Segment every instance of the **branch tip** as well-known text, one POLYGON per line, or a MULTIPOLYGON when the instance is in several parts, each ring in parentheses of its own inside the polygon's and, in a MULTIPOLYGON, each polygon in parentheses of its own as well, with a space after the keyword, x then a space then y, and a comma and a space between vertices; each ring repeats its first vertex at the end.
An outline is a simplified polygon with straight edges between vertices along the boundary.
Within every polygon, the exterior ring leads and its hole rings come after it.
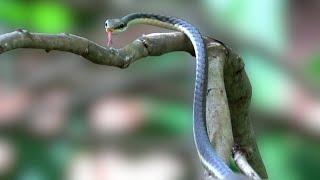
POLYGON ((61 33, 62 36, 70 36, 70 34, 65 32, 61 33))
POLYGON ((23 34, 24 35, 28 36, 30 38, 33 36, 31 34, 28 30, 24 29, 17 29, 16 31, 23 34))
POLYGON ((15 31, 22 33, 24 32, 24 30, 20 28, 15 31))

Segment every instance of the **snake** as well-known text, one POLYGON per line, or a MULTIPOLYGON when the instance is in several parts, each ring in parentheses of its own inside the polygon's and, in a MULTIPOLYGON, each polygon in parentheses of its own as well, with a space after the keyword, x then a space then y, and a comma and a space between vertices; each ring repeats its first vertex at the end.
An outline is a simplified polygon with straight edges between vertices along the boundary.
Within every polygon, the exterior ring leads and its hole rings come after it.
POLYGON ((233 176, 233 172, 217 153, 210 142, 207 131, 206 124, 206 99, 207 89, 208 67, 208 62, 206 48, 204 41, 201 34, 197 28, 186 21, 182 19, 174 17, 147 13, 132 13, 117 19, 107 19, 105 22, 105 28, 108 35, 108 46, 111 42, 111 33, 119 33, 125 31, 130 26, 136 24, 146 24, 155 26, 184 33, 190 40, 193 46, 196 58, 196 67, 194 91, 193 106, 193 134, 196 148, 200 161, 210 174, 215 176, 220 179, 224 179, 233 176))

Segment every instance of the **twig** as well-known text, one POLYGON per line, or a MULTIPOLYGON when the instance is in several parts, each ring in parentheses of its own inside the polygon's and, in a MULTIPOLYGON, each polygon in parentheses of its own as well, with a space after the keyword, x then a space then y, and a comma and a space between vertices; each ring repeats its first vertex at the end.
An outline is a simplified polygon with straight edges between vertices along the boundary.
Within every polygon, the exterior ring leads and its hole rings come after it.
POLYGON ((236 152, 235 150, 233 157, 234 155, 234 158, 235 162, 239 168, 243 173, 249 177, 252 177, 252 179, 261 179, 261 178, 255 171, 248 162, 245 156, 242 152, 237 150, 236 152))

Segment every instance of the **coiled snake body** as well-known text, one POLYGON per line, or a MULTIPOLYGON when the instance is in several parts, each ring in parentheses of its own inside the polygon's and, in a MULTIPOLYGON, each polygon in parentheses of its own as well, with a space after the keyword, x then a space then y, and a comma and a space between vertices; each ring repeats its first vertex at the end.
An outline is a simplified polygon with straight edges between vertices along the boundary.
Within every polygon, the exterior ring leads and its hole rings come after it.
POLYGON ((110 19, 106 20, 105 25, 106 30, 108 34, 111 39, 111 33, 123 32, 129 25, 136 24, 148 24, 182 32, 186 34, 191 41, 193 45, 196 57, 196 74, 194 95, 193 108, 193 131, 196 148, 200 159, 205 168, 213 175, 222 179, 230 176, 233 174, 231 170, 217 154, 211 144, 207 133, 206 122, 206 97, 207 87, 208 63, 206 49, 204 42, 200 33, 196 28, 187 22, 181 19, 159 15, 143 13, 133 13, 125 16, 119 19, 110 19))

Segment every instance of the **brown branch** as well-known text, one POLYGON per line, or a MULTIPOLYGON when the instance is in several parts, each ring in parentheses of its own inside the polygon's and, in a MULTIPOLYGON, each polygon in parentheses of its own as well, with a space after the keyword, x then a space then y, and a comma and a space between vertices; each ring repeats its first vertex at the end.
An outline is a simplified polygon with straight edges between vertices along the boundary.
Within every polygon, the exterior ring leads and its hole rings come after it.
MULTIPOLYGON (((267 176, 255 142, 254 136, 248 116, 248 111, 251 94, 251 87, 243 68, 243 63, 240 58, 234 54, 222 44, 213 39, 205 38, 208 50, 209 68, 207 105, 207 125, 209 136, 219 155, 226 161, 229 159, 234 138, 236 143, 246 150, 248 161, 261 177, 265 178, 267 176), (231 113, 232 127, 231 126, 230 115, 231 113)), ((85 38, 70 34, 60 34, 56 35, 37 33, 30 33, 25 30, 19 30, 6 34, 0 35, 0 54, 7 51, 20 48, 24 48, 43 49, 47 52, 54 50, 69 52, 79 55, 92 62, 97 64, 113 66, 121 68, 125 68, 137 60, 149 56, 157 56, 174 51, 186 51, 193 55, 193 48, 187 37, 182 33, 178 32, 172 33, 150 34, 142 37, 134 41, 123 48, 119 49, 101 46, 85 38)))
POLYGON ((47 52, 54 50, 69 52, 79 55, 96 64, 115 66, 121 68, 125 68, 135 61, 144 57, 161 55, 173 51, 179 51, 186 50, 193 54, 192 46, 187 38, 181 33, 166 33, 159 36, 159 34, 152 34, 138 39, 121 49, 115 49, 111 47, 104 47, 93 42, 85 38, 70 34, 63 33, 58 35, 39 33, 30 33, 25 30, 18 30, 13 32, 1 35, 0 38, 0 54, 10 50, 22 48, 43 49, 47 52))
MULTIPOLYGON (((232 129, 228 104, 224 83, 223 67, 228 54, 227 50, 223 45, 218 42, 214 40, 209 38, 205 38, 207 46, 208 60, 208 84, 207 91, 206 114, 206 122, 208 134, 211 141, 214 146, 217 153, 222 157, 225 162, 228 162, 231 155, 231 151, 233 143, 232 129)), ((212 178, 209 173, 205 173, 203 179, 210 179, 212 178)))
POLYGON ((230 116, 224 82, 224 78, 223 71, 224 63, 227 57, 227 49, 219 43, 217 41, 206 38, 207 42, 207 48, 209 65, 208 70, 209 74, 208 79, 207 102, 207 117, 206 115, 207 123, 207 127, 209 136, 213 143, 218 154, 222 156, 227 163, 231 155, 231 151, 233 143, 233 139, 232 132, 230 116))
MULTIPOLYGON (((260 175, 264 180, 268 177, 258 149, 256 143, 251 123, 248 114, 251 97, 251 86, 244 69, 244 64, 241 58, 224 45, 210 38, 205 38, 207 43, 207 48, 209 63, 208 91, 207 100, 207 124, 209 135, 216 147, 218 154, 225 158, 229 156, 229 143, 235 140, 235 145, 245 151, 243 158, 247 159, 251 163, 244 166, 240 163, 244 161, 236 161, 237 165, 244 174, 252 178, 257 179, 260 175), (231 116, 232 130, 230 133, 229 130, 230 114, 231 116), (212 133, 215 129, 218 133, 212 133), (233 133, 233 140, 231 136, 231 135, 233 133), (251 167, 252 171, 248 171, 251 167), (251 172, 257 172, 255 174, 251 172)), ((205 174, 205 179, 209 178, 208 174, 205 174)), ((226 161, 229 159, 223 159, 226 161)))
MULTIPOLYGON (((251 121, 249 115, 249 107, 251 99, 252 91, 251 85, 244 68, 244 64, 241 58, 236 54, 229 49, 229 58, 227 58, 224 69, 224 78, 227 94, 230 112, 231 116, 233 137, 234 137, 235 149, 239 149, 245 154, 246 158, 254 170, 258 173, 261 178, 266 179, 268 178, 265 168, 258 149, 251 121)), ((245 169, 241 171, 246 172, 245 169)))

